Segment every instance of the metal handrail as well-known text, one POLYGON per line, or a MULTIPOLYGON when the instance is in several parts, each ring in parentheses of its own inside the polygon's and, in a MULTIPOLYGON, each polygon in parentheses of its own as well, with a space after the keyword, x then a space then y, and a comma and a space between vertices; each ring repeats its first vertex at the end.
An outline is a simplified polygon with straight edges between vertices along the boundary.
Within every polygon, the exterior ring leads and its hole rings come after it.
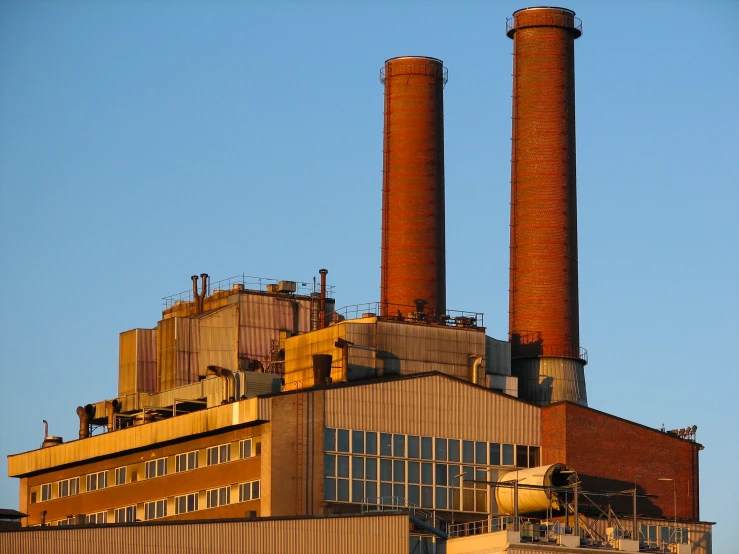
POLYGON ((417 306, 376 302, 368 302, 359 304, 348 305, 335 310, 336 315, 348 320, 359 319, 366 317, 378 317, 385 320, 409 321, 423 323, 436 323, 447 326, 475 329, 484 328, 484 313, 458 310, 447 310, 446 314, 437 316, 434 310, 427 310, 419 312, 417 306), (381 311, 389 315, 380 316, 381 311))

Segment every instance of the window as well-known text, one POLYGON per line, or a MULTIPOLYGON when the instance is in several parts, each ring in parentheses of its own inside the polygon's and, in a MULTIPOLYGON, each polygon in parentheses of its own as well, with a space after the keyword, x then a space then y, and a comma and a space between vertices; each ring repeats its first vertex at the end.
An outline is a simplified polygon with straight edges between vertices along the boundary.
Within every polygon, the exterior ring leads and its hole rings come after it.
POLYGON ((352 452, 362 454, 364 453, 364 431, 351 431, 352 441, 352 452))
POLYGON ((507 466, 514 466, 514 448, 512 444, 502 444, 502 465, 507 466))
POLYGON ((529 467, 538 467, 540 464, 540 447, 534 446, 529 446, 529 467))
POLYGON ((253 450, 252 439, 246 439, 239 442, 239 459, 252 458, 255 454, 253 450))
POLYGON ((145 513, 145 519, 150 520, 165 517, 167 516, 167 499, 162 499, 160 500, 145 503, 144 507, 145 513))
POLYGON ((447 440, 442 438, 435 438, 435 459, 441 461, 447 461, 447 440))
POLYGON ((420 458, 420 445, 419 441, 421 439, 417 436, 408 436, 408 458, 420 458))
POLYGON ((366 454, 372 455, 376 455, 378 446, 377 441, 377 432, 365 432, 366 444, 366 454))
POLYGON ((501 445, 498 443, 490 443, 490 465, 496 465, 494 466, 500 465, 501 449, 501 445))
POLYGON ((168 461, 167 458, 161 458, 146 462, 145 469, 146 467, 146 478, 149 479, 163 476, 167 474, 168 461))
POLYGON ((115 468, 115 486, 126 484, 126 467, 115 468))
POLYGON ((51 499, 51 495, 52 485, 51 483, 49 483, 41 485, 41 501, 47 501, 51 499))
POLYGON ((100 512, 86 515, 85 521, 89 524, 103 524, 107 523, 107 512, 103 511, 105 512, 100 512))
POLYGON ((86 475, 86 489, 88 492, 97 490, 107 488, 108 484, 108 476, 107 471, 104 471, 96 473, 86 475))
POLYGON ((59 526, 65 526, 74 525, 75 523, 75 518, 73 517, 69 517, 58 521, 57 524, 59 526))
POLYGON ((225 463, 230 461, 231 448, 231 444, 223 444, 223 445, 211 447, 207 449, 207 464, 208 466, 220 464, 225 463))
POLYGON ((337 450, 340 452, 349 452, 349 431, 344 429, 337 429, 337 450))
POLYGON ((135 505, 129 506, 115 509, 115 523, 123 523, 134 522, 136 519, 136 507, 135 505))
POLYGON ((213 489, 206 492, 207 502, 207 508, 212 508, 220 506, 230 504, 230 488, 231 487, 227 486, 216 489, 213 489))
POLYGON ((260 499, 260 480, 255 481, 243 483, 239 485, 239 502, 244 502, 252 500, 260 499))
POLYGON ((198 461, 199 451, 193 451, 186 453, 180 454, 175 457, 176 467, 176 472, 182 472, 192 470, 198 468, 198 461))
POLYGON ((37 492, 31 492, 30 499, 30 503, 33 504, 37 503, 37 492))
POLYGON ((336 429, 326 428, 324 430, 324 449, 329 452, 336 451, 336 429))
POLYGON ((58 488, 58 497, 60 498, 69 496, 79 494, 79 477, 74 477, 63 481, 59 481, 58 488))
POLYGON ((392 435, 388 433, 380 433, 380 455, 385 456, 392 456, 392 435))
POLYGON ((198 510, 198 493, 196 492, 185 495, 175 497, 175 514, 181 514, 191 512, 198 510))
POLYGON ((432 441, 431 437, 421 437, 421 458, 425 460, 431 460, 433 455, 432 441))
POLYGON ((405 435, 401 435, 395 434, 393 437, 393 457, 405 457, 405 435))

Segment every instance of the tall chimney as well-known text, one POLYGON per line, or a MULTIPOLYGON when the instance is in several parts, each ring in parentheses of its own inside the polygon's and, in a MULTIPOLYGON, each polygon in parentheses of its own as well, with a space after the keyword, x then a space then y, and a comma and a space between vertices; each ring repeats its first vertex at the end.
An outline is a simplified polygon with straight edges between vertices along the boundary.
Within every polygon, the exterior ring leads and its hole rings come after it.
POLYGON ((513 77, 509 331, 512 353, 512 370, 519 380, 519 394, 522 399, 541 404, 565 400, 587 405, 584 374, 585 354, 579 343, 575 117, 574 42, 581 34, 581 23, 572 10, 550 7, 519 9, 507 23, 507 35, 513 39, 513 77))
POLYGON ((425 57, 398 57, 386 61, 380 77, 384 85, 384 123, 381 273, 381 315, 406 314, 417 310, 419 302, 431 316, 440 316, 446 312, 445 274, 445 230, 443 89, 447 79, 447 72, 441 60, 425 57))

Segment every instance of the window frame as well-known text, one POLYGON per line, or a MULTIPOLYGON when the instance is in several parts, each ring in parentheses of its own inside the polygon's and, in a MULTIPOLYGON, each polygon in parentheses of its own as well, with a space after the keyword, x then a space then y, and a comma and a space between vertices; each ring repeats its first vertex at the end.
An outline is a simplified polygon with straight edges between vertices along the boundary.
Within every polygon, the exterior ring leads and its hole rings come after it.
POLYGON ((148 521, 165 517, 167 517, 167 505, 168 503, 166 498, 160 499, 151 501, 144 503, 144 517, 145 521, 148 521), (153 515, 152 517, 149 517, 149 507, 153 507, 152 511, 153 515), (161 514, 163 515, 160 515, 160 507, 162 507, 161 514))
POLYGON ((121 507, 114 509, 114 519, 115 523, 124 523, 135 522, 137 518, 137 509, 136 505, 131 505, 127 506, 121 507), (128 517, 130 513, 130 520, 128 517), (120 514, 123 517, 119 517, 120 514))
POLYGON ((146 479, 152 479, 162 477, 168 475, 168 457, 161 457, 156 459, 147 461, 145 463, 145 475, 146 479), (163 469, 160 468, 160 461, 163 467, 163 469), (150 471, 150 468, 153 468, 153 471, 150 471))
POLYGON ((206 509, 210 509, 231 504, 230 500, 231 486, 229 485, 206 490, 206 509), (225 501, 222 501, 221 497, 221 493, 224 493, 225 501), (216 499, 215 504, 212 499, 216 499))
POLYGON ((178 454, 175 455, 175 473, 180 473, 194 470, 199 468, 199 449, 178 454), (191 463, 193 459, 195 463, 191 463), (180 462, 184 460, 184 464, 180 462))
POLYGON ((174 501, 175 511, 175 515, 190 513, 199 510, 199 492, 193 492, 175 496, 174 501), (183 504, 184 508, 181 508, 180 504, 183 504), (193 508, 191 510, 191 499, 193 508))
POLYGON ((127 466, 122 466, 115 469, 114 478, 115 486, 125 485, 127 478, 127 466), (121 474, 123 477, 122 481, 120 478, 121 474))
POLYGON ((208 447, 206 451, 206 466, 210 467, 211 466, 231 462, 231 442, 208 447), (227 459, 223 459, 224 457, 223 453, 226 453, 227 459))

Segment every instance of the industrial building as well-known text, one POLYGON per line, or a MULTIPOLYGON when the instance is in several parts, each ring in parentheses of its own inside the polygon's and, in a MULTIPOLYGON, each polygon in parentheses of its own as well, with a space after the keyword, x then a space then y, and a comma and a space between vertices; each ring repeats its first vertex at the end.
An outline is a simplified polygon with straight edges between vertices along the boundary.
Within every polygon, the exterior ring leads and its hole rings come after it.
POLYGON ((212 283, 207 273, 192 277, 192 290, 167 297, 160 322, 120 334, 118 391, 115 397, 77 407, 79 437, 71 441, 46 434, 41 448, 8 457, 8 474, 20 480, 19 506, 27 529, 0 533, 0 551, 37 551, 69 541, 59 552, 85 552, 105 543, 129 552, 133 546, 235 550, 253 552, 543 552, 586 552, 603 550, 711 553, 711 523, 700 521, 698 455, 695 428, 665 431, 625 420, 588 406, 585 382, 586 351, 580 345, 579 330, 574 83, 574 41, 583 34, 579 18, 563 7, 517 10, 506 26, 514 44, 509 335, 506 341, 487 336, 483 313, 451 310, 446 306, 443 93, 448 73, 441 60, 423 57, 393 57, 383 67, 384 113, 380 300, 339 309, 325 268, 311 281, 263 279, 243 275, 212 283))

